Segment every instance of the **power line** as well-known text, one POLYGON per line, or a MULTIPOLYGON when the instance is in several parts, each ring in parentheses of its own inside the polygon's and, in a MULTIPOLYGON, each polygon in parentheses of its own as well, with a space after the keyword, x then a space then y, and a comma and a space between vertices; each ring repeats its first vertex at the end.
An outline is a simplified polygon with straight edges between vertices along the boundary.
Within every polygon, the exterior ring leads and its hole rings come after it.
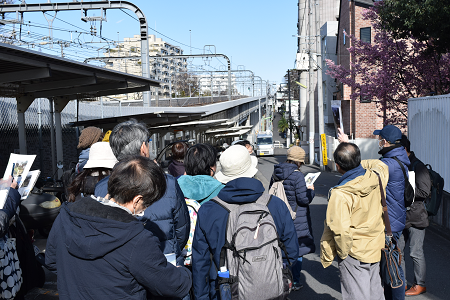
MULTIPOLYGON (((162 33, 148 26, 148 28, 161 35, 162 36, 166 37, 166 38, 175 42, 181 45, 192 48, 198 50, 204 50, 199 48, 198 48, 187 45, 169 37, 170 36, 165 35, 162 33)), ((123 9, 119 9, 129 16, 137 21, 140 21, 137 18, 131 15, 126 11, 123 10, 123 9)))

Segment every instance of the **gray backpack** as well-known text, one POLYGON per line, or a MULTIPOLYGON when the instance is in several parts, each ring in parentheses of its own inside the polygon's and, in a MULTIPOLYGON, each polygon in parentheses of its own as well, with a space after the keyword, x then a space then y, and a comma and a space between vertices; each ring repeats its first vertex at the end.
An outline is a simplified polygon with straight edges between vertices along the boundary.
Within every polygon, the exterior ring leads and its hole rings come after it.
MULTIPOLYGON (((285 180, 277 181, 275 175, 273 175, 272 178, 273 179, 273 183, 270 189, 269 190, 269 194, 273 195, 281 199, 286 205, 291 215, 292 220, 296 220, 296 213, 298 205, 296 205, 296 209, 294 211, 292 208, 287 198, 283 184, 285 180)), ((293 171, 296 172, 300 172, 297 170, 293 171)))
POLYGON ((292 276, 288 268, 283 266, 281 248, 287 254, 284 245, 279 239, 274 221, 267 206, 272 196, 265 192, 256 202, 240 205, 227 203, 216 197, 211 199, 229 212, 226 231, 226 242, 221 250, 218 282, 222 298, 233 299, 259 300, 264 299, 285 299, 289 293, 292 286, 292 276), (226 297, 221 293, 225 291, 226 297))

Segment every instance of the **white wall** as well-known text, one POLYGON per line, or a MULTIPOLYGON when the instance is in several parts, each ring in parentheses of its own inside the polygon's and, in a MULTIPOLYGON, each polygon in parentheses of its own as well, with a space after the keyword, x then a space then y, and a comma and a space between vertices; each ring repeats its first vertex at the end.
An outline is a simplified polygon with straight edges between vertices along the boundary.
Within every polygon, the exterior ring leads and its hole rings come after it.
POLYGON ((449 165, 450 161, 449 157, 450 143, 450 94, 438 96, 417 98, 408 100, 408 136, 411 143, 411 150, 414 151, 417 157, 426 164, 430 164, 434 170, 438 172, 445 180, 444 190, 450 193, 450 170, 449 165))

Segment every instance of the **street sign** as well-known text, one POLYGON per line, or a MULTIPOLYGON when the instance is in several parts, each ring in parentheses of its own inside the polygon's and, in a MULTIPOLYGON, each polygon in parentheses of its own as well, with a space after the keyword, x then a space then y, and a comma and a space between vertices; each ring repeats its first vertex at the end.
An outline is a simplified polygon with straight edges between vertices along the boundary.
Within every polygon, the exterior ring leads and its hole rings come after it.
POLYGON ((326 136, 325 134, 321 134, 321 139, 322 151, 323 165, 327 165, 328 161, 327 154, 326 140, 326 136))

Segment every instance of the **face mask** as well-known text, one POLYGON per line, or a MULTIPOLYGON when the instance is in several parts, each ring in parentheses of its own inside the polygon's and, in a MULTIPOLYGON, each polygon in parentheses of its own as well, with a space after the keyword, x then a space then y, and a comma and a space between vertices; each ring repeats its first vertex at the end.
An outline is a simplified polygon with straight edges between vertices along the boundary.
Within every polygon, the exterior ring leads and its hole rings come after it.
POLYGON ((382 150, 384 147, 384 142, 383 141, 385 140, 380 140, 379 143, 378 147, 379 145, 379 150, 382 150))

